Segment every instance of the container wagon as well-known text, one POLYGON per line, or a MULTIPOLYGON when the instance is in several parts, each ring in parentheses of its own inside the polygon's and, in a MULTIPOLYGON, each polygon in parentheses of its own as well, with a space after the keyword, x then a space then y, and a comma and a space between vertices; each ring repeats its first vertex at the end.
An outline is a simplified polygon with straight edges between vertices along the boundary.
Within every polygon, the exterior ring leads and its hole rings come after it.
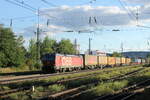
POLYGON ((131 59, 130 58, 126 58, 126 65, 130 65, 131 63, 131 59))
POLYGON ((100 67, 100 68, 104 67, 108 64, 107 60, 107 56, 99 56, 97 57, 98 61, 97 59, 98 63, 98 67, 100 67))
POLYGON ((107 65, 112 67, 115 66, 116 61, 115 57, 107 57, 107 65))
POLYGON ((125 65, 126 63, 126 58, 122 57, 121 58, 121 65, 125 65))
POLYGON ((91 68, 89 69, 97 67, 98 63, 98 58, 97 57, 99 56, 93 55, 83 55, 83 61, 85 70, 86 69, 87 69, 91 68))
POLYGON ((119 57, 115 57, 115 62, 116 60, 115 65, 116 66, 120 66, 121 64, 121 58, 119 57))
POLYGON ((132 61, 132 64, 138 65, 136 64, 141 64, 142 62, 143 61, 139 58, 134 58, 136 59, 132 59, 131 63, 132 61))

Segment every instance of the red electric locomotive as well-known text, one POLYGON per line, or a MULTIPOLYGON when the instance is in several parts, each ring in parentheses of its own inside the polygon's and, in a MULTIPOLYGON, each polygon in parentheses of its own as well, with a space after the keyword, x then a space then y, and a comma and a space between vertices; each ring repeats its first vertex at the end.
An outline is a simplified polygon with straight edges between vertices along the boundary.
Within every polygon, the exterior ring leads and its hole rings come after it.
POLYGON ((57 54, 47 54, 43 56, 41 60, 42 60, 43 65, 42 70, 45 72, 53 72, 60 71, 60 72, 68 70, 77 70, 83 67, 83 57, 80 55, 73 55, 57 54))

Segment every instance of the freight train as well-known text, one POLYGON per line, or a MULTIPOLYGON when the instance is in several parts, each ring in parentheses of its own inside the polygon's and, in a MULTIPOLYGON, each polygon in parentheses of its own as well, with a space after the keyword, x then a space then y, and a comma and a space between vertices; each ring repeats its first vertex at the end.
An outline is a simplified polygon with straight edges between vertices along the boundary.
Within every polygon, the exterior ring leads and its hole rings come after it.
POLYGON ((125 65, 130 65, 132 62, 130 58, 120 57, 111 57, 107 56, 91 55, 74 55, 58 54, 46 54, 42 56, 41 60, 43 64, 42 70, 45 72, 58 72, 71 71, 76 70, 89 69, 100 68, 107 67, 111 67, 125 65))

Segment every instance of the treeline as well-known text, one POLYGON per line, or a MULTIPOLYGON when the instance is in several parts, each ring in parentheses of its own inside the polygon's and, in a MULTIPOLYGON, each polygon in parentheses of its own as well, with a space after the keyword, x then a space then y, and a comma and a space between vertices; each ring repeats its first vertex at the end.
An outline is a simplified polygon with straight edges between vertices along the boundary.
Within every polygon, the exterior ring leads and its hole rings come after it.
MULTIPOLYGON (((36 61, 37 54, 37 50, 36 41, 33 39, 30 40, 29 47, 27 49, 23 46, 24 40, 22 36, 17 37, 12 31, 10 28, 5 28, 1 26, 0 27, 0 67, 17 67, 25 65, 28 65, 32 70, 35 67, 39 67, 39 66, 36 61)), ((70 54, 75 54, 76 50, 75 50, 74 46, 69 39, 63 39, 60 41, 59 42, 53 39, 51 39, 47 37, 45 37, 43 41, 42 39, 40 42, 40 54, 41 56, 47 53, 53 53, 70 54)))

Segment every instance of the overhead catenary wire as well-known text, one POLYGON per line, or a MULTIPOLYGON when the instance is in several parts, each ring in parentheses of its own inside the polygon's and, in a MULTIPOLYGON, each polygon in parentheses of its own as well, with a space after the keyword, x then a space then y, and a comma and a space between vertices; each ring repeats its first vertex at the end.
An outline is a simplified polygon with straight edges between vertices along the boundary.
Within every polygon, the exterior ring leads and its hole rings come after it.
MULTIPOLYGON (((150 26, 140 25, 139 22, 139 9, 141 8, 136 7, 137 11, 135 14, 130 10, 131 13, 133 13, 131 14, 135 16, 137 24, 136 26, 138 27, 149 28, 150 28, 150 26)), ((125 2, 124 0, 124 4, 128 5, 125 3, 125 2)), ((123 2, 123 1, 122 0, 122 2, 123 2)))
MULTIPOLYGON (((59 6, 52 3, 46 0, 40 0, 43 2, 48 5, 55 7, 59 7, 59 6)), ((66 23, 72 26, 74 26, 74 25, 66 21, 63 21, 66 23)), ((49 25, 50 19, 47 19, 47 23, 46 21, 48 27, 49 25)), ((59 18, 56 18, 55 16, 55 18, 59 20, 59 18)), ((50 16, 48 14, 45 15, 50 16)))
MULTIPOLYGON (((136 10, 137 8, 136 13, 132 13, 134 12, 132 11, 131 10, 129 7, 127 8, 130 13, 135 17, 137 24, 138 27, 139 23, 139 9, 140 8, 136 7, 136 10)), ((126 2, 124 1, 121 2, 123 3, 127 6, 128 6, 126 2)))
MULTIPOLYGON (((24 8, 33 12, 37 11, 35 10, 37 9, 33 9, 33 7, 32 7, 24 3, 24 4, 21 4, 21 2, 17 0, 11 1, 13 0, 5 0, 5 1, 20 7, 24 8), (26 6, 23 5, 25 4, 26 6)), ((10 26, 11 28, 13 24, 13 20, 24 19, 28 17, 21 17, 23 18, 19 17, 21 18, 13 18, 9 19, 10 21, 10 26)), ((30 17, 32 16, 27 16, 30 17)))
POLYGON ((21 4, 30 8, 34 10, 38 10, 37 9, 33 7, 28 4, 26 4, 23 0, 22 2, 18 0, 13 0, 21 4))
POLYGON ((123 9, 126 10, 126 11, 128 15, 131 20, 136 20, 136 16, 135 16, 130 12, 132 11, 130 11, 126 8, 121 0, 118 0, 118 1, 123 9))
POLYGON ((137 25, 137 27, 149 28, 150 28, 150 26, 141 25, 137 25))
POLYGON ((135 19, 136 15, 134 12, 133 14, 133 12, 128 6, 128 4, 123 0, 122 1, 122 2, 125 6, 126 10, 127 9, 130 14, 132 14, 132 15, 135 19))
POLYGON ((5 1, 18 6, 26 9, 32 12, 35 12, 35 10, 31 9, 33 8, 28 7, 16 2, 9 0, 5 0, 5 1))
MULTIPOLYGON (((10 0, 4 0, 6 1, 17 6, 24 8, 33 12, 34 12, 34 15, 35 13, 38 17, 36 8, 34 8, 29 5, 25 3, 23 3, 19 1, 15 0, 16 1, 18 2, 14 2, 10 0)), ((39 15, 41 16, 45 15, 50 18, 53 18, 58 20, 58 19, 62 20, 62 19, 55 17, 43 12, 39 11, 40 12, 39 15)), ((72 26, 74 25, 65 21, 64 22, 66 23, 72 26)))
MULTIPOLYGON (((10 3, 16 4, 15 5, 20 6, 20 7, 27 8, 28 10, 31 10, 33 11, 36 12, 36 8, 33 7, 27 4, 24 1, 21 2, 21 1, 18 1, 18 0, 13 0, 17 2, 14 2, 10 0, 5 0, 9 2, 10 1, 10 3)), ((56 18, 56 19, 60 19, 49 15, 50 15, 42 12, 42 13, 40 13, 40 15, 45 15, 49 17, 56 18)), ((10 26, 12 26, 12 18, 10 23, 11 25, 10 26)), ((71 25, 70 23, 66 22, 71 25)), ((45 2, 46 0, 44 0, 45 2)), ((93 0, 90 1, 93 1, 93 0)), ((92 2, 89 2, 92 3, 92 2)), ((93 19, 96 20, 96 19, 93 19)), ((74 26, 72 25, 72 26, 74 26)), ((94 0, 95 1, 95 0, 94 0)))
MULTIPOLYGON (((10 0, 4 0, 6 1, 17 6, 24 8, 33 12, 35 12, 33 13, 37 15, 36 11, 37 13, 37 9, 29 5, 24 2, 23 3, 17 0, 14 0, 17 2, 14 2, 10 0)), ((45 15, 49 17, 50 18, 52 18, 59 19, 53 16, 50 16, 50 15, 46 13, 40 12, 39 15, 41 16, 45 15)))
MULTIPOLYGON (((40 0, 43 2, 48 5, 55 7, 59 7, 59 6, 52 3, 46 0, 40 0)), ((91 0, 87 3, 89 4, 94 2, 92 1, 97 1, 95 0, 91 0)), ((50 21, 48 18, 47 23, 47 27, 49 25, 49 21, 50 21)), ((95 17, 93 18, 95 22, 96 24, 97 22, 97 21, 95 17)), ((72 23, 72 25, 70 23, 66 22, 69 24, 70 24, 71 26, 74 26, 72 23)), ((70 32, 70 31, 69 30, 69 32, 70 32)))
MULTIPOLYGON (((67 19, 67 21, 60 19, 62 18, 55 17, 55 19, 60 20, 65 23, 73 27, 75 27, 75 25, 70 23, 70 21, 69 23, 67 19)), ((49 2, 50 1, 44 0, 40 0, 47 4, 51 6, 58 7, 62 7, 60 6, 59 6, 49 2)), ((50 19, 47 19, 46 23, 47 27, 50 25, 50 19)), ((70 30, 68 31, 63 31, 66 32, 75 32, 75 30, 70 30)), ((48 16, 50 15, 48 14, 44 14, 48 16)))
POLYGON ((139 9, 137 7, 137 12, 134 14, 130 9, 125 7, 126 5, 127 7, 127 2, 126 4, 124 0, 124 2, 120 0, 118 0, 120 4, 122 7, 123 8, 125 9, 128 15, 131 20, 135 20, 136 21, 136 25, 137 27, 150 28, 149 26, 147 26, 139 25, 139 9), (125 5, 125 6, 124 7, 124 5, 125 5))
POLYGON ((41 0, 42 2, 46 4, 54 7, 58 7, 58 5, 56 5, 46 0, 41 0))
MULTIPOLYGON (((4 0, 6 1, 17 6, 24 8, 31 11, 32 12, 37 15, 37 9, 25 3, 19 2, 21 1, 16 0, 14 0, 18 2, 16 2, 9 0, 4 0)), ((53 16, 48 15, 50 14, 42 13, 44 14, 40 13, 40 16, 45 15, 46 15, 51 18, 57 18, 53 16)))
MULTIPOLYGON (((59 7, 59 6, 52 3, 46 0, 40 0, 43 2, 48 5, 55 7, 59 7)), ((47 23, 46 21, 47 26, 49 26, 50 19, 47 19, 47 23)), ((66 21, 64 21, 65 23, 70 25, 73 26, 74 26, 74 25, 66 21)), ((58 19, 59 21, 59 18, 55 18, 58 19)), ((46 15, 50 16, 47 14, 46 14, 46 15)), ((66 30, 66 32, 67 32, 67 31, 66 30)), ((70 32, 70 31, 69 30, 69 32, 70 32)))
MULTIPOLYGON (((40 0, 43 2, 48 5, 55 7, 59 7, 59 6, 52 3, 46 0, 40 0)), ((66 23, 72 26, 74 26, 74 25, 66 21, 63 21, 66 23)), ((48 27, 50 20, 51 19, 47 19, 47 23, 46 21, 48 27)), ((55 18, 58 19, 59 21, 59 18, 55 18)), ((49 15, 48 14, 48 16, 49 16, 49 15)), ((70 32, 70 31, 69 30, 69 32, 70 32)))
MULTIPOLYGON (((46 15, 45 16, 47 16, 48 18, 55 18, 55 19, 63 21, 65 23, 74 27, 74 25, 72 23, 69 22, 61 19, 62 19, 54 16, 49 15, 48 13, 40 11, 40 16, 46 15)), ((34 7, 33 7, 24 2, 23 3, 20 1, 17 4, 19 4, 19 6, 23 7, 23 8, 27 6, 32 9, 33 11, 34 7), (26 4, 26 6, 25 5, 26 4), (33 9, 32 8, 33 8, 33 9)), ((98 21, 96 17, 92 17, 92 21, 96 24, 98 23, 98 21)), ((49 23, 50 20, 47 20, 47 25, 51 24, 49 23)), ((90 0, 93 1, 92 3, 95 2, 96 0, 90 0)), ((17 20, 17 18, 16 19, 10 18, 14 20, 17 20)), ((6 0, 6 1, 12 1, 12 0, 6 0)), ((18 1, 18 0, 15 0, 15 1, 18 1)), ((45 0, 46 2, 47 0, 45 0)), ((34 10, 35 13, 35 10, 34 10)), ((10 19, 9 20, 10 21, 10 19)), ((91 4, 91 3, 90 3, 91 4)), ((36 9, 36 8, 35 8, 36 9)), ((37 15, 37 14, 36 14, 37 15)), ((96 27, 96 26, 95 27, 96 27)))
POLYGON ((85 3, 79 4, 80 5, 88 5, 93 3, 97 1, 95 0, 91 0, 85 3))
POLYGON ((22 17, 18 17, 6 18, 0 18, 2 20, 10 21, 10 19, 15 20, 22 20, 32 18, 36 17, 34 16, 20 16, 22 17))
MULTIPOLYGON (((141 25, 139 24, 139 8, 138 7, 136 7, 137 8, 137 12, 135 14, 129 8, 128 9, 125 6, 124 9, 126 9, 128 13, 129 16, 130 16, 130 18, 133 16, 133 17, 135 17, 136 23, 137 25, 136 25, 137 27, 142 27, 142 28, 150 28, 150 26, 141 25), (131 15, 130 15, 131 12, 131 15), (131 16, 131 15, 133 15, 131 16)), ((125 3, 125 1, 123 2, 123 1, 121 2, 121 0, 118 0, 123 7, 124 6, 123 3, 127 6, 127 4, 125 3)))

